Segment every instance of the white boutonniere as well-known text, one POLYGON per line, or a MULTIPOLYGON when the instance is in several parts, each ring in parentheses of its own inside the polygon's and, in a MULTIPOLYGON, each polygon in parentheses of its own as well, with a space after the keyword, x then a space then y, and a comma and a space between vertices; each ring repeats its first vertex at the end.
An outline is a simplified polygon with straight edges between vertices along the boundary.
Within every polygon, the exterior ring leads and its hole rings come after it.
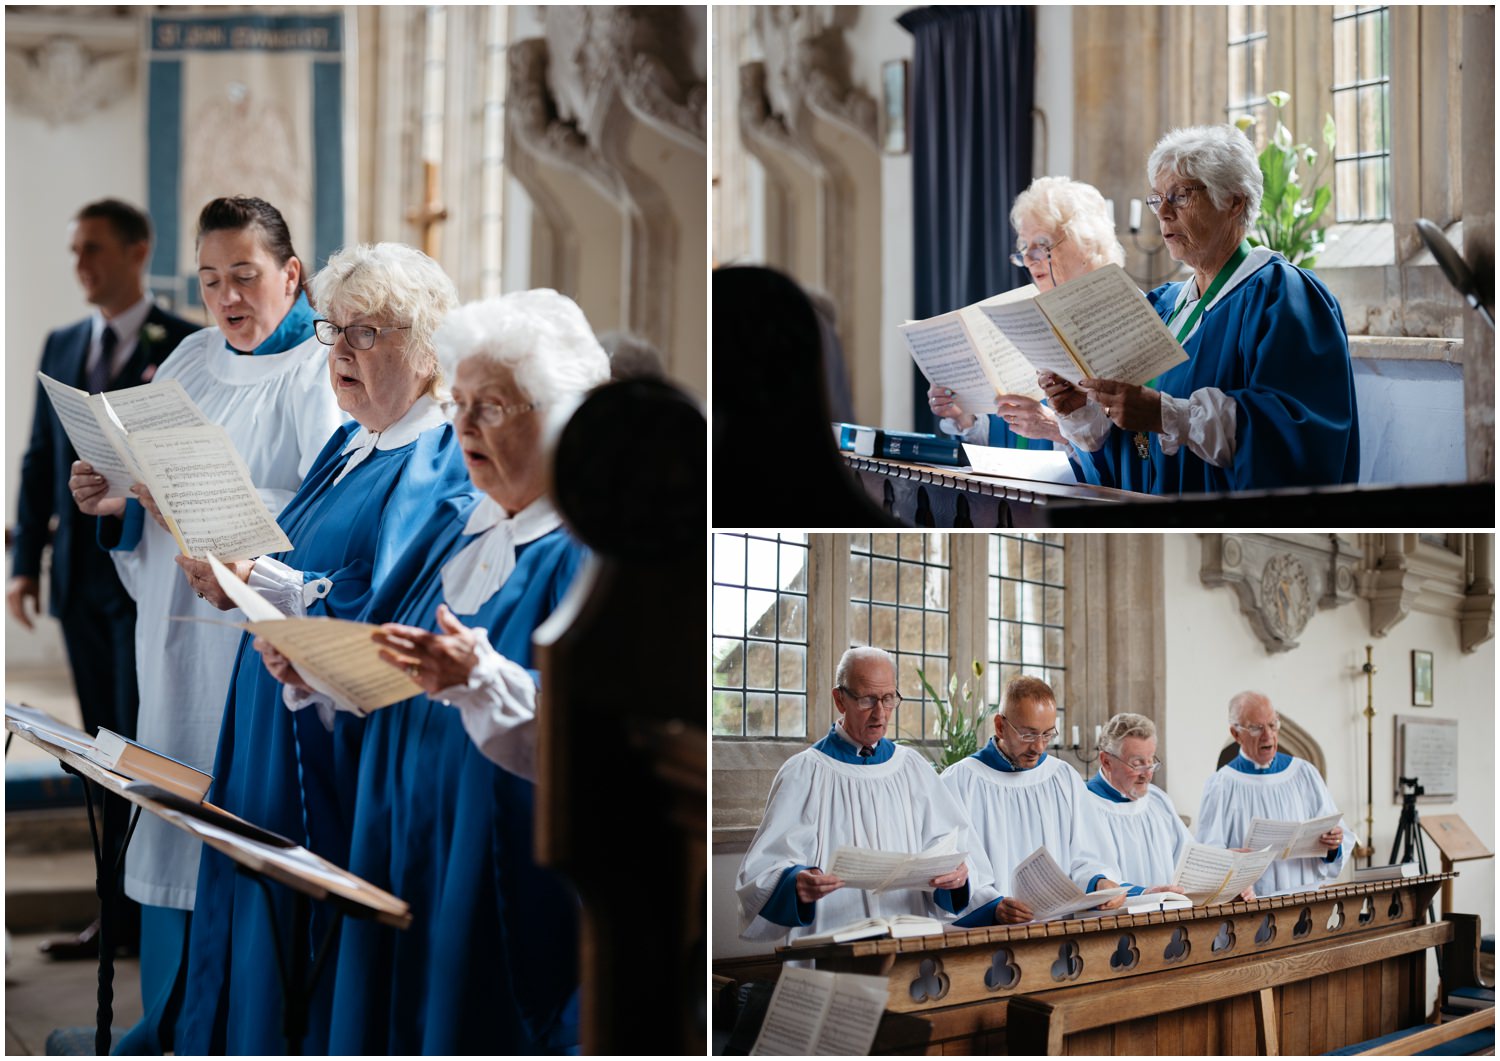
POLYGON ((166 339, 167 335, 166 329, 158 323, 152 322, 144 325, 142 329, 142 334, 147 342, 154 343, 160 342, 166 339))

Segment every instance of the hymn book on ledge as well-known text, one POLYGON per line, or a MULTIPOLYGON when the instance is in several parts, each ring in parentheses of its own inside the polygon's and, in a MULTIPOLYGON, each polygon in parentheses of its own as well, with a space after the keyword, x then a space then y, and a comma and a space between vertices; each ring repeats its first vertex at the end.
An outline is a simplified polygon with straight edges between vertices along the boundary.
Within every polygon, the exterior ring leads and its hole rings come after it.
POLYGON ((956 402, 969 412, 981 415, 993 410, 996 393, 1015 394, 1040 399, 1045 396, 1036 379, 1038 371, 1049 371, 1073 383, 1087 377, 1143 384, 1187 359, 1186 353, 1121 267, 1109 264, 1041 294, 1034 285, 997 295, 961 309, 899 326, 914 361, 932 384, 954 390, 956 402))
POLYGON ((128 498, 132 482, 144 483, 183 554, 201 560, 211 552, 230 562, 291 550, 292 545, 261 498, 242 459, 225 431, 208 420, 175 379, 93 395, 38 374, 74 450, 106 480, 108 498, 128 498))

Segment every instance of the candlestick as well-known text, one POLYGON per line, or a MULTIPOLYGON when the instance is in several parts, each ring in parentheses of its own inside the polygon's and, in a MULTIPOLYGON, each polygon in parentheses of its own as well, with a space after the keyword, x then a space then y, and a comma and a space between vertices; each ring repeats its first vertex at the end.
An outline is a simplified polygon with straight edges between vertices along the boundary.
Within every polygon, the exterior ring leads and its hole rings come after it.
POLYGON ((1138 199, 1132 199, 1130 203, 1130 232, 1137 232, 1141 229, 1142 213, 1142 202, 1138 199))
POLYGON ((1080 743, 1079 728, 1076 724, 1072 726, 1072 747, 1078 748, 1080 743))

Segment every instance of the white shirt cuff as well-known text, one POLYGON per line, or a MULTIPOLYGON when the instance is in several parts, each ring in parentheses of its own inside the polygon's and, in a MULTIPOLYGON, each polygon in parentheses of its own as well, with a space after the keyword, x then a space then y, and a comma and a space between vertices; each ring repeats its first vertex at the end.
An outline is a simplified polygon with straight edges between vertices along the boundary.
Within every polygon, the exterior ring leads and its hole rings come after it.
POLYGON ((255 560, 247 582, 287 617, 304 617, 310 604, 327 596, 333 585, 328 578, 319 578, 307 581, 304 573, 270 557, 261 556, 255 560))
POLYGON ((464 728, 482 755, 502 768, 527 780, 534 780, 535 724, 537 689, 530 672, 498 653, 489 643, 488 632, 480 628, 475 646, 479 659, 471 671, 467 682, 440 690, 432 698, 458 708, 464 728))
POLYGON ((1158 438, 1164 455, 1174 455, 1184 443, 1192 453, 1214 467, 1225 467, 1233 461, 1236 443, 1237 403, 1219 388, 1208 387, 1196 390, 1187 399, 1161 394, 1161 402, 1163 430, 1158 438))
POLYGON ((312 689, 303 690, 290 685, 283 685, 282 700, 289 711, 296 712, 312 706, 315 710, 326 731, 332 732, 334 725, 335 712, 340 709, 351 710, 353 708, 343 708, 327 695, 312 689))
POLYGON ((1105 414, 1102 407, 1094 402, 1090 401, 1072 413, 1064 414, 1054 411, 1059 429, 1066 440, 1081 451, 1094 452, 1102 448, 1114 425, 1105 414))
POLYGON ((967 428, 960 428, 954 420, 947 418, 940 418, 938 426, 941 434, 959 438, 968 443, 982 445, 989 445, 989 419, 987 415, 975 415, 975 422, 967 428))

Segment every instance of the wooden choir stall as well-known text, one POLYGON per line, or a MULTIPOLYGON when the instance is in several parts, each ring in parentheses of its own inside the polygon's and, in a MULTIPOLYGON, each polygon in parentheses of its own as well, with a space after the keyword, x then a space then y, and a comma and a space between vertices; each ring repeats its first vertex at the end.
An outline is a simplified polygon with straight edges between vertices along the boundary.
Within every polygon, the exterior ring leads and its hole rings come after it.
MULTIPOLYGON (((1427 1008, 1426 954, 1455 938, 1452 922, 1427 923, 1428 906, 1450 873, 1399 880, 1340 885, 1304 893, 1188 910, 1102 917, 950 932, 940 936, 874 940, 780 950, 777 958, 811 960, 821 969, 886 977, 889 997, 872 1052, 1109 1055, 1237 1054, 1241 1055, 1318 1054, 1425 1023, 1427 1008)), ((1492 1022, 1493 1009, 1470 1023, 1492 1022)))

